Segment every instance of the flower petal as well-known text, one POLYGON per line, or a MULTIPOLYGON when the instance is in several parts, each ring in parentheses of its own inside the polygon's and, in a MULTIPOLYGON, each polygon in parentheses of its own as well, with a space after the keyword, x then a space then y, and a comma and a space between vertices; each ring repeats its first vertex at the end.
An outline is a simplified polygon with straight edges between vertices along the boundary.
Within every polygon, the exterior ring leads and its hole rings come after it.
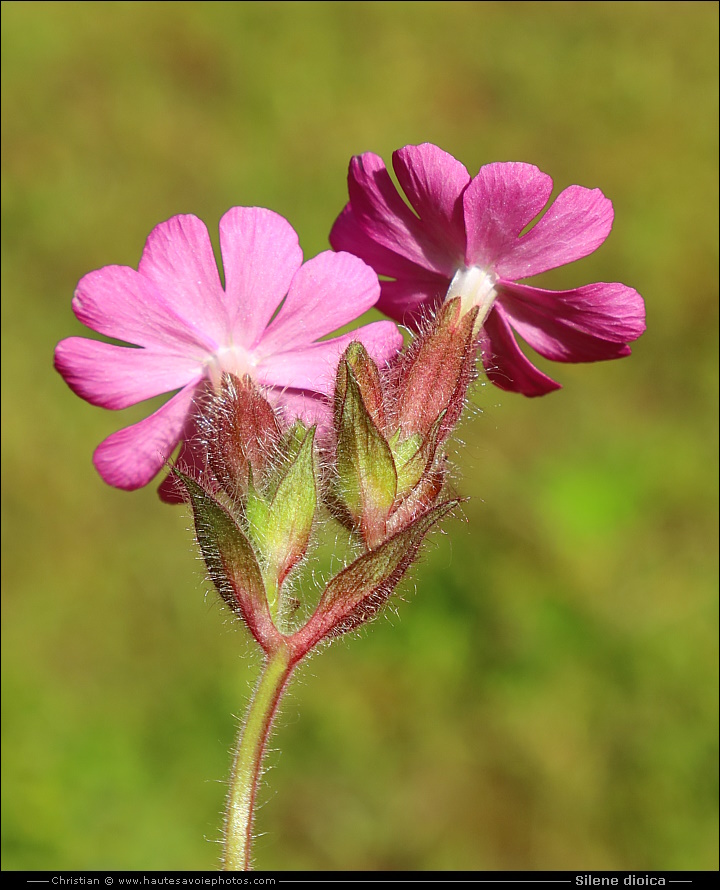
POLYGON ((199 362, 184 357, 153 352, 147 349, 123 347, 81 337, 71 337, 60 342, 55 349, 55 366, 73 392, 92 404, 111 409, 121 409, 165 392, 169 392, 201 379, 203 372, 199 362))
POLYGON ((73 310, 81 322, 98 333, 141 346, 199 356, 214 348, 214 343, 203 331, 177 313, 160 290, 148 279, 131 267, 114 265, 101 268, 85 275, 78 284, 73 301, 73 310))
POLYGON ((520 233, 544 208, 552 193, 552 179, 533 165, 515 162, 485 164, 463 194, 463 201, 467 240, 465 262, 467 266, 477 265, 489 270, 494 269, 501 260, 514 255, 520 233))
POLYGON ((368 236, 380 245, 409 260, 422 268, 451 277, 457 264, 457 256, 448 254, 446 247, 435 242, 428 228, 410 209, 399 194, 380 157, 368 152, 351 160, 348 178, 348 187, 353 214, 368 236))
POLYGON ((335 221, 329 236, 331 247, 337 251, 346 251, 355 255, 370 265, 378 274, 398 278, 427 275, 427 271, 422 267, 378 243, 366 233, 353 211, 352 206, 349 202, 335 221))
POLYGON ((634 289, 618 283, 595 283, 571 290, 557 292, 501 281, 499 300, 511 325, 538 353, 552 360, 566 362, 585 362, 616 358, 630 354, 630 349, 626 344, 638 338, 645 329, 645 309, 643 299, 634 289))
MULTIPOLYGON (((215 480, 210 475, 207 465, 206 448, 197 428, 195 414, 189 414, 180 435, 181 443, 180 450, 174 464, 185 474, 198 481, 209 491, 214 491, 217 487, 215 480)), ((169 472, 158 488, 158 495, 163 502, 170 504, 187 503, 186 490, 174 473, 169 472)))
POLYGON ((444 248, 449 257, 455 257, 460 264, 465 256, 466 239, 462 195, 470 182, 470 176, 466 168, 452 156, 433 144, 427 143, 420 145, 409 145, 393 153, 393 168, 401 187, 424 225, 427 232, 436 244, 444 248))
POLYGON ((514 279, 526 278, 569 263, 586 256, 595 251, 606 239, 612 227, 614 215, 612 204, 599 189, 592 190, 574 185, 564 190, 551 205, 547 212, 516 244, 513 250, 497 264, 496 270, 503 278, 514 279))
POLYGON ((506 320, 501 306, 495 303, 484 323, 482 334, 482 360, 489 380, 503 390, 521 393, 529 397, 540 396, 562 387, 534 366, 520 349, 506 320))
POLYGON ((220 220, 220 240, 226 283, 226 302, 235 342, 249 349, 258 342, 276 310, 288 292, 294 276, 300 267, 303 257, 296 232, 282 216, 265 208, 247 207, 233 207, 220 220))
POLYGON ((299 419, 307 426, 318 426, 318 432, 323 438, 327 438, 332 432, 332 405, 329 397, 318 394, 291 388, 270 388, 266 389, 264 394, 268 400, 280 413, 288 427, 293 423, 295 419, 299 419))
POLYGON ((115 432, 103 441, 94 452, 93 461, 102 478, 109 484, 125 490, 134 490, 147 484, 160 470, 179 442, 188 415, 192 410, 197 386, 191 383, 174 396, 163 406, 144 420, 115 432))
POLYGON ((204 223, 193 215, 178 215, 156 226, 148 237, 139 265, 139 272, 154 284, 177 313, 209 338, 215 346, 225 342, 229 324, 225 303, 225 295, 221 285, 210 239, 204 223))
POLYGON ((325 251, 304 264, 293 278, 286 300, 262 339, 258 352, 263 355, 296 347, 304 348, 319 338, 354 320, 377 303, 380 287, 376 273, 360 259, 348 253, 325 251))
POLYGON ((423 279, 414 277, 395 281, 381 281, 381 294, 376 306, 378 310, 414 331, 418 331, 430 316, 433 310, 445 297, 449 283, 447 279, 437 276, 423 279))
POLYGON ((333 390, 338 361, 349 344, 354 341, 360 341, 377 364, 382 367, 402 348, 403 338, 395 324, 389 321, 379 321, 364 326, 341 336, 316 343, 306 348, 268 355, 257 367, 257 379, 261 384, 279 387, 290 387, 330 395, 333 390))

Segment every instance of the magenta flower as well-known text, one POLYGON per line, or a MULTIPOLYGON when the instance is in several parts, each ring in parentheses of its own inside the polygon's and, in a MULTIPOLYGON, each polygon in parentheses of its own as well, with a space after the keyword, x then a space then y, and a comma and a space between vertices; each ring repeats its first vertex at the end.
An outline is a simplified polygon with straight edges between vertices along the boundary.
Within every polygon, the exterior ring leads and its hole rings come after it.
MULTIPOLYGON (((338 338, 319 340, 373 306, 380 292, 376 274, 355 256, 327 251, 304 263, 297 236, 287 220, 268 209, 235 207, 220 220, 220 243, 226 283, 222 287, 207 228, 193 215, 177 216, 157 226, 148 237, 138 269, 108 265, 81 278, 72 305, 77 318, 94 331, 139 347, 134 348, 78 337, 65 338, 55 349, 55 365, 73 391, 90 403, 112 409, 121 409, 157 395, 179 389, 166 404, 145 419, 108 436, 97 448, 92 459, 103 480, 127 491, 146 485, 161 469, 180 441, 184 442, 179 461, 196 466, 200 457, 193 446, 196 398, 224 372, 250 376, 265 389, 266 398, 289 414, 310 423, 331 424, 328 396, 332 391, 338 359, 352 340, 360 340, 379 363, 384 363, 402 347, 402 336, 392 322, 375 322, 338 338)), ((166 480, 159 491, 166 500, 176 500, 173 484, 166 480)))
POLYGON ((394 280, 381 280, 381 296, 377 306, 387 315, 416 329, 426 313, 445 298, 460 296, 467 309, 478 305, 482 358, 489 379, 501 388, 537 397, 561 386, 534 366, 517 345, 513 330, 544 358, 564 362, 585 362, 617 358, 630 354, 629 344, 645 331, 644 301, 634 289, 618 283, 596 283, 565 291, 544 290, 518 281, 577 260, 593 252, 608 237, 613 221, 612 203, 599 190, 573 186, 565 189, 527 232, 523 232, 548 204, 553 180, 533 165, 521 163, 495 163, 483 166, 473 179, 459 161, 432 144, 405 147, 393 154, 393 169, 410 205, 406 204, 391 179, 381 158, 369 152, 351 159, 348 179, 350 200, 334 224, 329 240, 334 249, 352 252, 370 264, 378 274, 394 280))

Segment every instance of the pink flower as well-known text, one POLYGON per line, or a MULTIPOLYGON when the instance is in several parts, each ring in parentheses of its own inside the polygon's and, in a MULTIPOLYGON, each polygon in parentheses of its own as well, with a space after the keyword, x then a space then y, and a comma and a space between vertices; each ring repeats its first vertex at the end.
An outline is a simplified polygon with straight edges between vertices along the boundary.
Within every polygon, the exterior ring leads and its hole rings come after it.
POLYGON ((381 158, 371 152, 352 158, 348 178, 350 200, 335 223, 329 239, 334 249, 350 251, 365 260, 381 275, 395 280, 382 280, 378 308, 391 317, 416 329, 424 315, 444 299, 461 295, 464 307, 478 306, 483 363, 490 380, 501 388, 537 397, 561 386, 534 366, 521 351, 513 335, 513 330, 543 357, 562 362, 585 362, 616 358, 631 354, 627 344, 641 335, 645 328, 644 301, 634 289, 618 283, 596 283, 565 291, 547 291, 518 281, 590 255, 608 237, 613 221, 612 203, 597 189, 570 186, 562 192, 530 230, 523 232, 547 205, 552 189, 552 179, 533 165, 521 163, 495 163, 483 166, 473 179, 459 161, 432 144, 405 147, 393 154, 393 169, 410 205, 406 204, 391 179, 381 158))
MULTIPOLYGON (((327 251, 303 264, 297 235, 285 219, 268 209, 235 207, 220 220, 220 243, 226 283, 222 287, 207 228, 193 215, 177 216, 157 226, 148 238, 137 270, 124 266, 107 266, 81 278, 72 305, 77 318, 94 331, 139 347, 134 348, 78 337, 65 338, 55 349, 55 365, 73 391, 90 403, 112 409, 121 409, 157 395, 179 389, 164 406, 140 422, 112 434, 97 447, 93 461, 104 481, 128 491, 146 485, 160 470, 182 440, 181 462, 198 465, 199 456, 193 447, 196 397, 225 372, 250 376, 265 389, 266 397, 290 415, 310 423, 331 424, 331 412, 326 396, 332 392, 338 359, 351 341, 358 338, 381 364, 388 360, 402 346, 402 336, 392 322, 377 322, 337 338, 319 340, 373 306, 380 292, 376 274, 360 260, 350 254, 327 251)), ((175 500, 173 485, 166 480, 159 491, 168 500, 175 500)))

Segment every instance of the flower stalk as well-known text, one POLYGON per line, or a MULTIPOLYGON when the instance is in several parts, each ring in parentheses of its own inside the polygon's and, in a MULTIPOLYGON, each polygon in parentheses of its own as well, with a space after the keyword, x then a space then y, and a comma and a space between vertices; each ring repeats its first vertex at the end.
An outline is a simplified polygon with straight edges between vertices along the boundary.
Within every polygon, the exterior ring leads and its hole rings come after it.
POLYGON ((222 866, 223 870, 242 871, 252 869, 251 857, 254 810, 258 787, 262 774, 263 758, 270 732, 284 690, 298 661, 292 659, 290 649, 285 645, 280 645, 276 651, 267 658, 241 730, 233 762, 224 823, 224 842, 222 866))

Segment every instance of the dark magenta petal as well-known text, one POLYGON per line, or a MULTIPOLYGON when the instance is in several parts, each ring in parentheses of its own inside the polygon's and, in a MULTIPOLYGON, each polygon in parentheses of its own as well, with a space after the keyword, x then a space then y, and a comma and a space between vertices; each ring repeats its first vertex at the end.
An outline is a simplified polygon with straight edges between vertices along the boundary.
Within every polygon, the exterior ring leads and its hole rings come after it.
POLYGON ((461 264, 464 260, 466 241, 462 196, 470 181, 470 176, 466 168, 448 153, 434 145, 427 143, 420 145, 409 145, 393 153, 393 168, 400 184, 410 203, 420 218, 429 237, 452 258, 461 264))
POLYGON ((330 233, 329 240, 334 251, 346 251, 360 258, 374 269, 377 274, 397 278, 427 274, 425 269, 377 242, 366 233, 353 211, 352 206, 348 203, 336 220, 330 233))
POLYGON ((414 331, 418 331, 445 297, 448 286, 448 280, 439 276, 433 277, 411 277, 395 281, 381 281, 381 295, 376 307, 385 314, 414 331))
POLYGON ((427 227, 411 210, 400 195, 381 158, 371 152, 352 158, 348 176, 348 186, 353 215, 369 237, 380 245, 423 268, 451 277, 457 264, 457 258, 448 254, 446 248, 436 243, 427 227))
POLYGON ((559 384, 536 368, 522 352, 504 315, 501 307, 496 303, 485 320, 482 339, 482 360, 488 379, 502 390, 517 392, 529 397, 539 396, 561 388, 559 384))
POLYGON ((514 256, 520 233, 546 206, 552 191, 552 179, 533 165, 519 162, 490 163, 483 166, 467 188, 463 196, 464 216, 467 233, 467 244, 465 262, 467 266, 477 265, 489 271, 494 270, 498 263, 514 256))
POLYGON ((569 263, 591 254, 605 241, 611 229, 614 216, 612 204, 599 189, 590 190, 579 186, 570 186, 561 193, 541 219, 524 235, 516 243, 511 254, 507 254, 496 264, 496 272, 503 278, 515 280, 533 276, 569 263))
POLYGON ((504 281, 499 284, 499 300, 510 324, 538 353, 552 360, 566 362, 586 362, 618 358, 631 353, 627 343, 636 340, 645 330, 645 309, 643 300, 635 290, 619 283, 597 283, 566 291, 550 291, 504 281))

